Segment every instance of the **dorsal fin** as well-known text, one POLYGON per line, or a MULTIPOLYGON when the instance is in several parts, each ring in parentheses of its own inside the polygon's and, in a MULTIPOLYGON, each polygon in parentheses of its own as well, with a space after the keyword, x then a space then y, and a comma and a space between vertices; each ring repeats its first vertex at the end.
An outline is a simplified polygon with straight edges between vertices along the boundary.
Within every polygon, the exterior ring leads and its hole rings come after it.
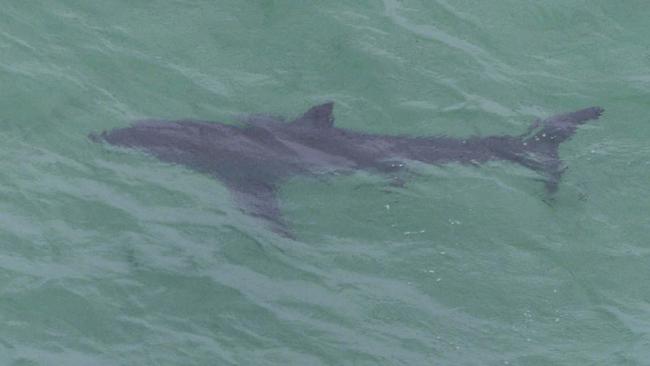
POLYGON ((299 118, 292 122, 295 124, 316 128, 329 128, 333 127, 334 119, 332 114, 334 102, 328 102, 323 104, 315 106, 311 108, 299 118))

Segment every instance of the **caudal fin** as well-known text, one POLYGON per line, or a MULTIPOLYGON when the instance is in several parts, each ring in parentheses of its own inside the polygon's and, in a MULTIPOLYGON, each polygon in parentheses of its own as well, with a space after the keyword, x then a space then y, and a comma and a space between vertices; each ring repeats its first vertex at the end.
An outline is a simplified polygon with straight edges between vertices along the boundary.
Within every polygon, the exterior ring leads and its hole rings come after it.
POLYGON ((561 143, 570 139, 575 133, 579 125, 581 125, 591 120, 598 119, 605 110, 600 107, 592 107, 569 113, 557 115, 544 120, 538 120, 533 123, 526 133, 521 136, 522 143, 525 147, 527 153, 525 158, 521 159, 520 163, 544 175, 547 190, 552 193, 556 191, 562 174, 565 168, 558 154, 558 148, 561 143))

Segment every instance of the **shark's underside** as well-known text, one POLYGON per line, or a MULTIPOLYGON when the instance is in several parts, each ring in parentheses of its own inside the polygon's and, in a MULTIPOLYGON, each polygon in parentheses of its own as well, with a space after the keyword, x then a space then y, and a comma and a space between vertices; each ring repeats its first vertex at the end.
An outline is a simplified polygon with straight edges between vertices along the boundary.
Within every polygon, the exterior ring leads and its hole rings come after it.
POLYGON ((556 190, 564 168, 558 154, 558 145, 571 138, 579 125, 598 118, 604 110, 599 107, 592 107, 534 122, 524 134, 516 136, 511 135, 463 138, 393 136, 362 133, 333 127, 332 102, 310 108, 304 115, 290 122, 263 116, 252 116, 238 125, 188 120, 176 121, 145 120, 136 122, 130 127, 89 135, 93 141, 104 141, 112 145, 141 149, 165 161, 183 165, 216 178, 225 184, 232 193, 239 207, 246 213, 264 220, 277 233, 291 237, 291 232, 282 217, 276 195, 278 185, 294 175, 311 175, 334 171, 352 171, 362 169, 391 173, 403 168, 408 161, 418 161, 429 164, 459 163, 477 165, 493 160, 507 160, 535 170, 543 176, 547 190, 552 193, 556 190))

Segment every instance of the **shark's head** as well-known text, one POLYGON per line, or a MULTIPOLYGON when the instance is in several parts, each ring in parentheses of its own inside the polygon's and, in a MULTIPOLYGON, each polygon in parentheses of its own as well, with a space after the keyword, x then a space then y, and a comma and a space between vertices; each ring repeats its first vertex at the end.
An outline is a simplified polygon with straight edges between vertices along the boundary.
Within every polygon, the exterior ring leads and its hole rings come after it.
POLYGON ((183 164, 201 170, 206 170, 212 162, 212 158, 219 156, 218 144, 208 144, 207 141, 215 138, 215 131, 209 126, 193 122, 179 122, 148 120, 136 122, 130 127, 116 129, 96 134, 89 134, 90 140, 101 143, 106 143, 113 146, 138 149, 149 153, 164 161, 183 164))
POLYGON ((146 147, 146 141, 155 142, 156 129, 151 129, 143 128, 136 123, 131 127, 114 129, 110 131, 104 131, 100 133, 92 133, 88 136, 91 141, 99 143, 107 143, 111 145, 127 147, 146 147), (155 137, 147 137, 147 135, 151 136, 152 132, 155 137))
POLYGON ((146 120, 136 122, 130 127, 116 129, 96 134, 90 134, 89 139, 95 142, 108 144, 113 146, 137 149, 149 153, 166 162, 178 163, 200 171, 211 172, 216 159, 223 154, 219 144, 210 144, 209 142, 215 139, 215 135, 224 131, 218 131, 210 125, 187 121, 162 121, 146 120))
POLYGON ((181 148, 201 139, 203 134, 197 125, 190 122, 175 122, 152 120, 142 120, 136 122, 130 127, 116 129, 99 133, 91 133, 88 138, 95 142, 104 142, 112 145, 133 148, 155 149, 159 147, 172 148, 181 148))

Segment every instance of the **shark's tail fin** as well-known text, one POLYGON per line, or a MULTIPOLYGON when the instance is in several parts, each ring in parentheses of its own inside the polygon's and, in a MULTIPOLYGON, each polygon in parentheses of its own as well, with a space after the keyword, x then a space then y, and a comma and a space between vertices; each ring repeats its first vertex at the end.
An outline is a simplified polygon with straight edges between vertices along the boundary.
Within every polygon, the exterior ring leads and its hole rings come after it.
POLYGON ((526 133, 520 136, 523 145, 526 152, 525 156, 521 158, 520 163, 528 167, 541 173, 545 176, 546 187, 549 192, 556 192, 560 178, 565 169, 562 162, 559 157, 558 148, 561 143, 570 139, 575 133, 578 126, 587 122, 598 118, 605 110, 599 107, 591 107, 570 113, 553 116, 545 120, 538 120, 533 123, 526 133))

